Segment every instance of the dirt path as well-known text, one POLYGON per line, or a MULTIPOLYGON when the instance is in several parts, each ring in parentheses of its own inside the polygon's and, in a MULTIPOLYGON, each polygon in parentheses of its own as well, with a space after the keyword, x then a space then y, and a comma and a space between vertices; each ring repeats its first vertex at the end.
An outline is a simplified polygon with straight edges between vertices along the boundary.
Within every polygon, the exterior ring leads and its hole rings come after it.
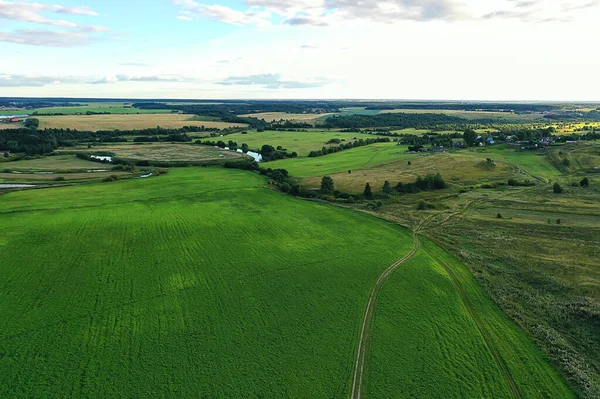
POLYGON ((365 364, 368 356, 368 350, 371 338, 373 325, 373 319, 376 302, 382 287, 387 278, 399 267, 404 263, 412 258, 421 247, 417 233, 413 233, 413 239, 414 245, 410 252, 401 259, 386 269, 379 277, 371 293, 366 310, 364 315, 359 342, 356 358, 350 398, 355 399, 361 398, 365 368, 365 364))

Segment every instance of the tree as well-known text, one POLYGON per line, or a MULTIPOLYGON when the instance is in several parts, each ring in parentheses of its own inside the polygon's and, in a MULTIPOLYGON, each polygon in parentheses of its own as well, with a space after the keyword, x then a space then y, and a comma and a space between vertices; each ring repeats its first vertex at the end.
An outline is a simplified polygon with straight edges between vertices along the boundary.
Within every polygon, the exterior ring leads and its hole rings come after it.
POLYGON ((384 183, 383 188, 383 192, 387 194, 390 194, 392 192, 392 188, 389 181, 386 180, 384 183))
POLYGON ((372 192, 371 187, 369 183, 367 183, 364 190, 363 195, 367 198, 372 198, 372 192))
POLYGON ((497 217, 498 219, 502 219, 503 218, 500 212, 499 214, 498 212, 497 217))
POLYGON ((463 137, 464 141, 467 146, 470 147, 474 146, 476 143, 477 138, 478 134, 472 129, 468 129, 464 131, 463 137))
POLYGON ((324 194, 331 194, 334 190, 334 183, 333 179, 329 176, 325 176, 322 178, 321 185, 321 192, 324 194))
POLYGON ((247 153, 249 151, 249 147, 247 143, 243 143, 241 148, 243 153, 247 153))
POLYGON ((558 182, 555 182, 553 188, 554 193, 559 194, 563 192, 563 190, 561 186, 558 182))
POLYGON ((580 186, 584 188, 590 187, 589 186, 589 179, 586 177, 580 181, 580 186))
POLYGON ((35 118, 28 118, 25 123, 25 127, 35 129, 39 127, 39 119, 35 118))

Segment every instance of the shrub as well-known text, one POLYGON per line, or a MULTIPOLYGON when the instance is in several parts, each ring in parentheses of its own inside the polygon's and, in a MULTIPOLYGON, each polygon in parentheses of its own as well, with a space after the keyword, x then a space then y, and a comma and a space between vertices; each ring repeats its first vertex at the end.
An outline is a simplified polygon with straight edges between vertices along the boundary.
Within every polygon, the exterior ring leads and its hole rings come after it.
POLYGON ((496 217, 499 219, 502 219, 503 218, 501 214, 502 213, 498 213, 496 217))
POLYGON ((590 187, 589 186, 589 179, 586 177, 580 181, 580 186, 584 188, 590 187))
POLYGON ((62 181, 65 181, 65 178, 62 176, 58 176, 60 177, 57 177, 53 180, 56 181, 60 181, 58 182, 62 181))
POLYGON ((553 186, 553 189, 554 193, 559 194, 563 192, 563 190, 561 186, 558 182, 555 182, 553 186))
POLYGON ((417 205, 417 210, 435 209, 435 205, 432 204, 424 201, 425 200, 420 200, 417 205))

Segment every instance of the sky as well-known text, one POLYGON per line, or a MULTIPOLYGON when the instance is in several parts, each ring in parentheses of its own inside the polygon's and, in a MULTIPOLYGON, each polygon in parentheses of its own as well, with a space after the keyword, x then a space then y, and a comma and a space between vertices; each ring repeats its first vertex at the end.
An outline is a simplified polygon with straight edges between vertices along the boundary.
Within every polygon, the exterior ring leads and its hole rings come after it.
POLYGON ((600 101, 600 55, 597 46, 600 0, 227 0, 219 2, 187 0, 60 0, 16 1, 0 0, 0 96, 205 99, 401 99, 523 101, 600 101))

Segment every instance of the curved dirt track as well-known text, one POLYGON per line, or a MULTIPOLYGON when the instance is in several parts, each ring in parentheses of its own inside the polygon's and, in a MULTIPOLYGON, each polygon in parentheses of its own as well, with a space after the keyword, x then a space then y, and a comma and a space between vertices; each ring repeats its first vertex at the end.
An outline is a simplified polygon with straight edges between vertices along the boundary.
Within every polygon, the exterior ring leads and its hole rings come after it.
POLYGON ((410 252, 401 259, 382 272, 372 290, 365 313, 363 320, 356 358, 350 398, 355 399, 361 398, 365 365, 368 353, 368 348, 371 337, 375 305, 383 284, 392 273, 395 270, 404 263, 412 258, 420 248, 420 242, 415 232, 413 236, 414 245, 410 252))

